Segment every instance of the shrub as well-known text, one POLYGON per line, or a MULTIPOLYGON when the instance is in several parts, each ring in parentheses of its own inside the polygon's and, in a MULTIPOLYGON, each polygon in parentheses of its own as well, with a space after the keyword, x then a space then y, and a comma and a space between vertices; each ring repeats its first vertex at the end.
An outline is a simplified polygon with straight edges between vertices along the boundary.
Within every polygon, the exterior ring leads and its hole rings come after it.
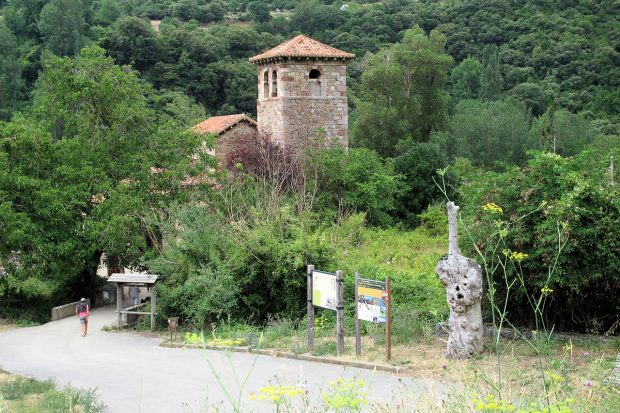
POLYGON ((375 151, 367 149, 358 149, 352 148, 347 152, 341 147, 337 146, 320 151, 312 165, 316 165, 318 182, 317 189, 319 193, 317 209, 321 214, 329 216, 330 211, 337 218, 345 216, 355 212, 364 212, 369 223, 380 226, 388 226, 393 223, 393 215, 397 207, 396 201, 398 197, 405 194, 406 186, 403 181, 404 177, 400 171, 396 171, 391 161, 383 161, 375 151))
POLYGON ((164 317, 177 316, 193 324, 202 325, 214 321, 236 309, 238 305, 236 294, 238 290, 232 274, 225 265, 225 258, 234 248, 228 237, 220 231, 221 224, 217 217, 211 216, 206 208, 196 205, 170 211, 175 224, 169 228, 167 235, 171 240, 161 256, 146 263, 152 272, 167 275, 164 283, 158 286, 160 312, 164 317))
MULTIPOLYGON (((398 195, 396 216, 407 226, 414 227, 418 225, 420 220, 418 215, 434 202, 443 199, 443 195, 433 180, 436 175, 436 170, 444 168, 448 163, 435 145, 424 143, 415 144, 406 152, 394 160, 394 170, 403 176, 407 189, 398 195)), ((452 186, 456 183, 450 174, 447 178, 450 185, 448 186, 450 194, 454 192, 452 186)))
POLYGON ((447 239, 448 231, 448 221, 444 206, 439 204, 434 205, 429 205, 425 212, 422 213, 418 216, 421 222, 420 228, 422 231, 430 236, 440 236, 447 239))
MULTIPOLYGON (((617 322, 615 315, 620 307, 620 276, 617 269, 620 264, 620 206, 618 188, 594 177, 590 179, 580 167, 579 161, 549 154, 539 154, 524 168, 515 167, 499 173, 473 173, 466 178, 469 182, 463 189, 463 211, 472 227, 472 236, 480 250, 484 250, 488 239, 481 206, 491 202, 498 204, 503 210, 496 219, 511 223, 510 229, 503 235, 510 250, 527 253, 529 257, 521 263, 529 296, 540 296, 542 288, 547 287, 554 291, 547 298, 547 324, 559 329, 605 332, 617 322), (555 263, 558 252, 558 234, 564 246, 555 263), (550 270, 556 265, 549 286, 546 282, 550 270)), ((527 324, 530 317, 525 296, 521 290, 510 297, 508 308, 512 320, 527 324)), ((503 285, 495 285, 499 292, 503 289, 503 285)))
POLYGON ((321 232, 295 216, 290 207, 281 208, 277 215, 266 218, 257 211, 247 211, 249 221, 229 223, 211 215, 208 209, 196 206, 182 209, 174 213, 178 227, 168 236, 173 240, 160 257, 148 263, 150 270, 170 275, 159 288, 161 312, 166 315, 181 316, 192 324, 200 326, 216 321, 225 316, 261 323, 276 315, 294 318, 299 317, 305 307, 306 289, 306 266, 311 263, 326 267, 331 261, 333 250, 321 232), (232 232, 229 225, 236 225, 232 232))

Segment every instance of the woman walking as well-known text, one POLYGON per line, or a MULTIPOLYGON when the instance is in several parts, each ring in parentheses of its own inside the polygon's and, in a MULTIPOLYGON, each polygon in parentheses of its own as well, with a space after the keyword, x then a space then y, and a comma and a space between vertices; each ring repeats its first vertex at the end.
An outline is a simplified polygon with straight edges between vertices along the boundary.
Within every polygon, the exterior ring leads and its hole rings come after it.
POLYGON ((85 337, 87 335, 88 325, 89 307, 87 303, 85 298, 81 298, 80 302, 76 308, 76 315, 79 317, 81 326, 82 337, 85 337))

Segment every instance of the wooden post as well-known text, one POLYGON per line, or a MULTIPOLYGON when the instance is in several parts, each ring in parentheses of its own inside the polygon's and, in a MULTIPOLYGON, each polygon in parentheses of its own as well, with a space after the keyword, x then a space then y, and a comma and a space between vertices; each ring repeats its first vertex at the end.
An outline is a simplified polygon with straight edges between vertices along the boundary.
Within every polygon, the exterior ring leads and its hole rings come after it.
POLYGON ((386 290, 387 294, 386 303, 386 359, 389 361, 391 358, 391 302, 392 302, 390 278, 386 276, 386 290))
POLYGON ((117 326, 119 330, 122 326, 122 313, 121 315, 123 298, 122 287, 123 289, 122 284, 118 283, 116 284, 117 288, 117 311, 116 309, 117 315, 117 326))
POLYGON ((355 337, 356 343, 355 341, 356 356, 361 356, 361 342, 360 323, 358 311, 359 306, 358 304, 359 296, 358 291, 358 287, 359 273, 355 271, 355 337))
POLYGON ((314 350, 314 316, 313 295, 312 274, 314 270, 314 265, 307 265, 307 314, 308 332, 307 343, 308 351, 310 352, 314 350))
POLYGON ((344 282, 343 271, 338 270, 336 273, 337 301, 337 307, 336 305, 337 315, 337 356, 342 356, 344 352, 344 337, 345 333, 344 326, 344 300, 343 296, 344 282))
POLYGON ((151 331, 155 331, 155 326, 156 308, 157 298, 155 285, 154 283, 151 289, 152 290, 151 297, 151 331))

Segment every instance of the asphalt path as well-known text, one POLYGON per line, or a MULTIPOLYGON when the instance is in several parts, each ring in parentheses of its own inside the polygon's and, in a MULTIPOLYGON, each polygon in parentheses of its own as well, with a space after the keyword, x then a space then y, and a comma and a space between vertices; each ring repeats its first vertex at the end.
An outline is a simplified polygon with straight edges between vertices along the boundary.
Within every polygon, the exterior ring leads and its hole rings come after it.
MULTIPOLYGON (((391 374, 334 365, 243 353, 233 353, 205 350, 163 348, 159 346, 161 339, 128 332, 107 332, 101 330, 102 326, 115 324, 114 307, 91 311, 88 337, 81 337, 78 317, 72 317, 34 327, 16 329, 0 333, 0 369, 40 379, 54 378, 60 386, 69 385, 82 388, 96 388, 99 399, 107 405, 107 412, 118 413, 130 412, 166 413, 173 412, 228 412, 233 410, 226 394, 242 403, 242 412, 271 412, 275 410, 269 402, 249 400, 249 395, 270 384, 288 384, 303 387, 307 392, 311 405, 319 406, 322 392, 329 390, 328 383, 339 378, 357 378, 371 384, 368 401, 391 407, 386 410, 396 410, 398 406, 406 406, 406 411, 414 411, 414 401, 421 396, 440 391, 435 384, 391 374), (243 390, 239 392, 240 384, 247 379, 243 390)), ((298 404, 299 411, 307 411, 302 405, 298 404)))

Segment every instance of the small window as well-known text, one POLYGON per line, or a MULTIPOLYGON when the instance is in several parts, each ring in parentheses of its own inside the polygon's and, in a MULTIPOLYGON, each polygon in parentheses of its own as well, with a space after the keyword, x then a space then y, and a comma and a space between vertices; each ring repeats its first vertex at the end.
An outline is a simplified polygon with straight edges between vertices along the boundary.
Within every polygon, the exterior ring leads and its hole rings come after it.
POLYGON ((269 96, 269 84, 268 71, 266 71, 264 72, 263 81, 263 90, 264 88, 263 94, 264 98, 268 98, 269 96))
POLYGON ((278 95, 278 85, 277 72, 275 69, 272 73, 272 83, 271 96, 273 97, 277 97, 278 95))
POLYGON ((309 73, 309 92, 310 96, 321 96, 321 81, 319 80, 321 75, 320 71, 317 69, 311 69, 309 73))

